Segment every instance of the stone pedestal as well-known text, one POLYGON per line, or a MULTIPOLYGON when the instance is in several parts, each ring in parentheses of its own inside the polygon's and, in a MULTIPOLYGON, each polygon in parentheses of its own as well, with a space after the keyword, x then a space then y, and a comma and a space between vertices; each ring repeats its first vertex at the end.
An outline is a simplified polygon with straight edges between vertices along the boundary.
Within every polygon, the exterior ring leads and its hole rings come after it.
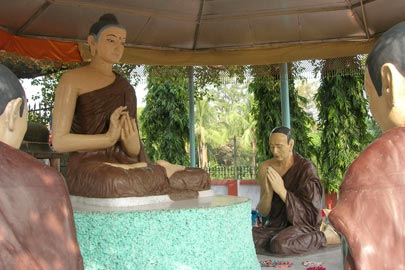
POLYGON ((137 198, 103 199, 90 199, 72 196, 72 201, 79 243, 84 260, 85 270, 138 270, 228 270, 259 270, 260 268, 255 252, 251 230, 251 203, 249 199, 232 196, 201 196, 197 199, 178 201, 172 201, 164 196, 150 197, 152 203, 141 201, 137 198), (132 205, 136 200, 138 205, 132 205))

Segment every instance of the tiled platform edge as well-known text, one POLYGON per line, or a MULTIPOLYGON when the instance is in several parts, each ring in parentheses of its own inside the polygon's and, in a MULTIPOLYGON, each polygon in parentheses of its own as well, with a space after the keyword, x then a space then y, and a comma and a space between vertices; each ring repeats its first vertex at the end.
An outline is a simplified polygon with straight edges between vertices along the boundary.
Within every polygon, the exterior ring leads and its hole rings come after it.
POLYGON ((235 270, 256 270, 260 269, 254 247, 251 230, 251 203, 249 199, 232 196, 211 196, 197 199, 172 202, 161 202, 148 205, 121 207, 83 205, 72 200, 79 243, 84 260, 85 270, 138 270, 235 270))

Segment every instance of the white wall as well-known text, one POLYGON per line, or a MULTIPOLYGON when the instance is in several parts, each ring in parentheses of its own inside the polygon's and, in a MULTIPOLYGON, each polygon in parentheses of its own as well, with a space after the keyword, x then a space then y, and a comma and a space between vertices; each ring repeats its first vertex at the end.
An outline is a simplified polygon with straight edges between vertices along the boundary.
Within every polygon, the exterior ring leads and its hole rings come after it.
MULTIPOLYGON (((258 185, 239 185, 238 194, 238 196, 250 198, 252 202, 252 209, 255 209, 259 200, 260 194, 260 186, 258 185)), ((228 186, 226 185, 211 185, 211 189, 216 193, 214 194, 223 195, 228 195, 228 186)))

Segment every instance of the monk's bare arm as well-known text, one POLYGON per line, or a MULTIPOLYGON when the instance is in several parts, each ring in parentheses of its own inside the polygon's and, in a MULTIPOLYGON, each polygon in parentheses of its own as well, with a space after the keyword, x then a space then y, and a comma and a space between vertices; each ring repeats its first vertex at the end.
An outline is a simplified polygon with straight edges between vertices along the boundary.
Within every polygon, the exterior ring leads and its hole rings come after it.
POLYGON ((261 187, 260 192, 260 198, 264 196, 266 192, 266 186, 264 185, 265 183, 266 171, 267 165, 266 167, 265 163, 261 163, 259 167, 259 172, 258 172, 260 187, 261 187))
POLYGON ((53 117, 53 146, 55 150, 60 152, 81 151, 88 151, 102 149, 113 146, 120 136, 120 115, 125 108, 119 108, 113 113, 109 131, 104 134, 91 135, 75 134, 70 133, 72 123, 77 99, 79 93, 78 82, 81 79, 77 75, 67 72, 61 79, 55 93, 55 99, 53 117))

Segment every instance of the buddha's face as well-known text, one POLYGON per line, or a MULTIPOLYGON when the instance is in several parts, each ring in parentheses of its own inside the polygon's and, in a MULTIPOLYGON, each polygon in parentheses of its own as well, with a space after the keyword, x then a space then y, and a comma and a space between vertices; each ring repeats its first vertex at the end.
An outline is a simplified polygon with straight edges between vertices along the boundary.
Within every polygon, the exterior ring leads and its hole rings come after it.
POLYGON ((97 35, 97 39, 95 42, 95 57, 99 57, 103 60, 109 63, 118 63, 122 56, 124 51, 124 47, 126 40, 126 30, 115 26, 111 26, 101 30, 101 32, 97 35))

